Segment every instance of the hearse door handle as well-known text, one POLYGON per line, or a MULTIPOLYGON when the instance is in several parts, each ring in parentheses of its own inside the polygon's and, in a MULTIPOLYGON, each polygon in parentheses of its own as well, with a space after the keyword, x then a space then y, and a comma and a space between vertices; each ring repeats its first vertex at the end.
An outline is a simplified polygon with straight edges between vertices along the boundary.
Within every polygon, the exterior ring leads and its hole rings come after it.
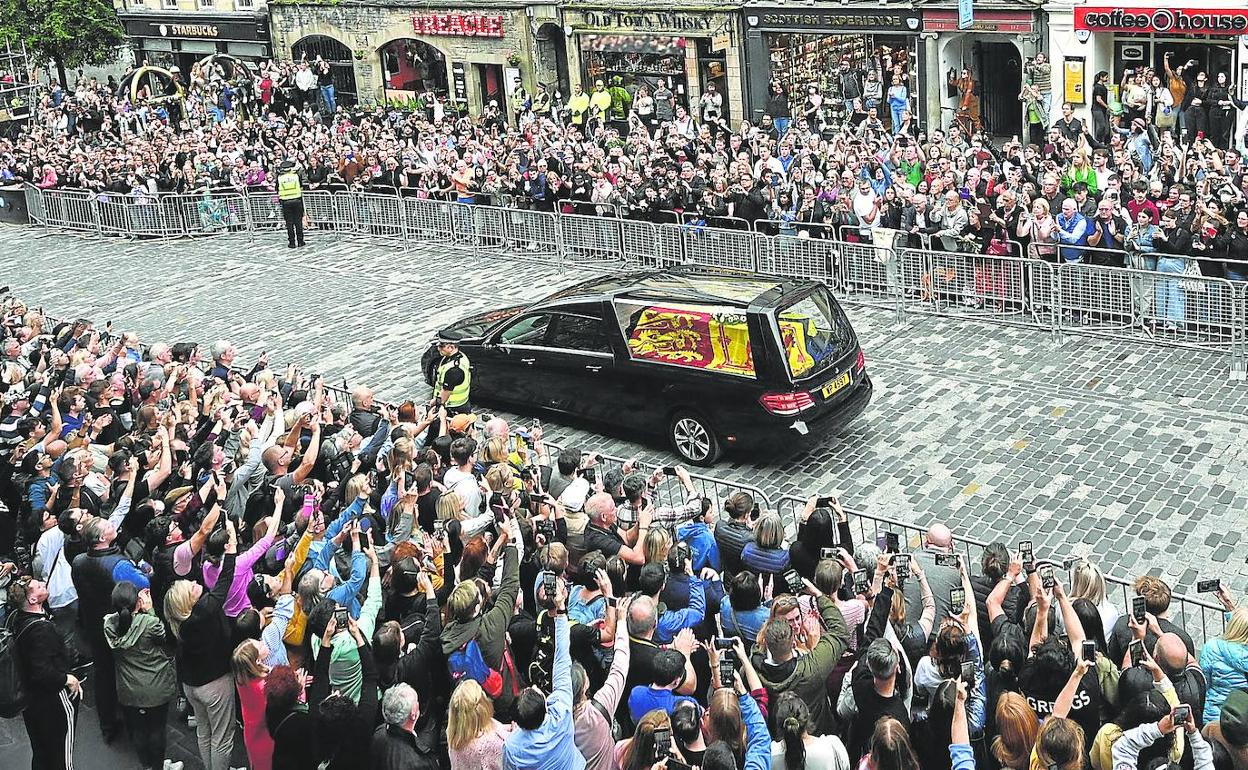
POLYGON ((534 358, 522 358, 521 363, 531 366, 535 363, 536 359, 534 358))
POLYGON ((597 373, 601 371, 602 367, 601 365, 586 365, 585 368, 586 370, 597 373))

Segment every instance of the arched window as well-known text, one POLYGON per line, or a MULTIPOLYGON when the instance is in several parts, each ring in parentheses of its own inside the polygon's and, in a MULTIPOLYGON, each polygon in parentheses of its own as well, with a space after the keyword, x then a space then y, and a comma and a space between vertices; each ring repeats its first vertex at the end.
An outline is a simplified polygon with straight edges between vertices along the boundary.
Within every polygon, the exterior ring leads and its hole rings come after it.
POLYGON ((354 105, 357 101, 357 90, 353 65, 352 51, 346 44, 325 35, 311 35, 301 39, 292 46, 292 56, 295 62, 305 58, 312 63, 318 56, 329 64, 336 94, 336 100, 339 105, 354 105))

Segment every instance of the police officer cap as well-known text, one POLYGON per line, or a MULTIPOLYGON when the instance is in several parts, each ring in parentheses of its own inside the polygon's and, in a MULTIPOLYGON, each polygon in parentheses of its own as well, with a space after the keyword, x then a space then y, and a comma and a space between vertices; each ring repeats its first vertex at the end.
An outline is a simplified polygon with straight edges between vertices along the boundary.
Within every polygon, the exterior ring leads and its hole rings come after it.
POLYGON ((289 171, 294 169, 295 165, 293 161, 287 160, 282 162, 279 168, 282 171, 289 171))

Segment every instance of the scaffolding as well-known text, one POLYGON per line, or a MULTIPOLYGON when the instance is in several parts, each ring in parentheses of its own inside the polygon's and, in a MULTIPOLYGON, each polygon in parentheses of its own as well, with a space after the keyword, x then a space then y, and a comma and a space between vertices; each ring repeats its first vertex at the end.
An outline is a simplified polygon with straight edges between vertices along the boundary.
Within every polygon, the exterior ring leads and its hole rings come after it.
POLYGON ((37 97, 37 85, 33 80, 29 57, 23 42, 15 42, 8 38, 3 38, 3 48, 0 52, 0 136, 13 138, 21 131, 31 116, 33 106, 37 97))

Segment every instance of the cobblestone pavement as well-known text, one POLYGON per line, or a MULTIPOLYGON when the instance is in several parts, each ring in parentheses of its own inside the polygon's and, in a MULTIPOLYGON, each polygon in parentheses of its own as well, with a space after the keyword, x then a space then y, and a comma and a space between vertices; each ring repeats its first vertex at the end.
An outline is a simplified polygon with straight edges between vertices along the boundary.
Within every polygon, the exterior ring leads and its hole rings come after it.
MULTIPOLYGON (((1239 590, 1248 587, 1243 541, 1248 493, 1248 386, 1226 382, 1226 361, 1215 354, 1069 336, 1059 343, 1042 332, 940 318, 914 317, 902 328, 883 310, 849 308, 878 388, 869 412, 840 437, 791 457, 729 456, 712 473, 757 485, 771 497, 835 491, 851 507, 920 525, 943 519, 957 531, 982 539, 1034 539, 1039 555, 1097 554, 1107 573, 1128 578, 1148 569, 1167 577, 1178 592, 1192 592, 1197 577, 1219 574, 1239 590)), ((294 360, 332 381, 371 384, 384 399, 425 393, 418 358, 433 330, 474 310, 530 300, 599 271, 424 245, 404 249, 348 236, 313 231, 308 249, 290 252, 279 234, 224 237, 209 241, 145 242, 91 241, 26 229, 0 229, 0 245, 6 256, 3 283, 52 314, 79 314, 140 331, 145 340, 233 340, 244 364, 266 349, 275 366, 294 360)), ((639 443, 542 418, 552 438, 617 455, 669 463, 671 455, 659 440, 639 443)))

